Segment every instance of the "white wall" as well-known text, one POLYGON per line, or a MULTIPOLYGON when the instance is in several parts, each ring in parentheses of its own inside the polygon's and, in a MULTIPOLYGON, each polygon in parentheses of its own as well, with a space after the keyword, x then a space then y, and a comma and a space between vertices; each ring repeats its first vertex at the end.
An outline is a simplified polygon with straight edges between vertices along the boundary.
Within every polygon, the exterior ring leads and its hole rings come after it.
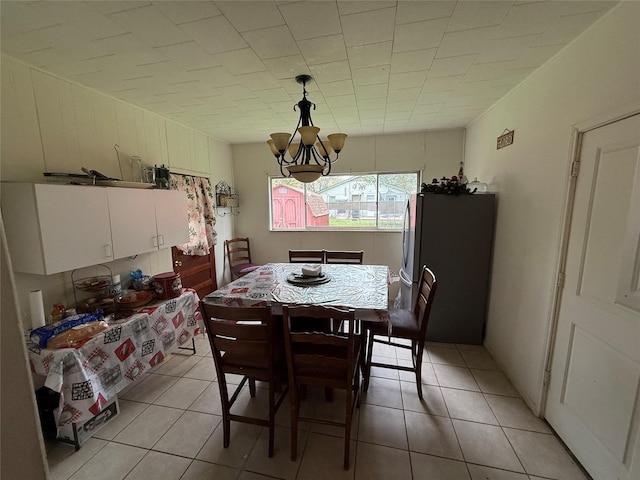
MULTIPOLYGON (((1 76, 2 125, 0 177, 2 181, 44 182, 43 172, 59 172, 82 173, 81 167, 95 169, 107 175, 128 180, 132 179, 130 156, 137 155, 141 157, 144 165, 151 166, 164 164, 175 172, 209 177, 214 186, 221 179, 229 181, 233 175, 230 146, 191 129, 139 108, 30 67, 2 55, 1 76)), ((41 288, 47 311, 55 301, 72 306, 75 302, 70 271, 60 274, 44 276, 15 273, 16 287, 23 322, 28 329, 28 291, 41 288)), ((172 270, 171 251, 165 248, 155 253, 139 255, 133 259, 123 259, 107 264, 114 273, 120 273, 123 279, 128 279, 130 270, 139 268, 149 275, 172 270)), ((232 223, 223 219, 217 223, 218 243, 215 249, 217 264, 222 271, 223 260, 222 241, 232 236, 232 223)), ((105 272, 103 268, 88 268, 76 271, 74 279, 105 272)), ((65 230, 61 225, 61 234, 74 234, 65 230)), ((220 272, 217 277, 219 282, 223 280, 220 272)))
MULTIPOLYGON (((119 178, 130 179, 130 156, 139 155, 147 166, 166 164, 172 171, 209 177, 214 186, 221 179, 229 181, 233 175, 230 146, 154 114, 37 70, 2 55, 1 62, 1 144, 0 177, 1 181, 44 182, 43 171, 81 173, 82 165, 119 178), (113 144, 119 144, 120 163, 113 144)), ((16 428, 15 422, 2 422, 3 434, 2 451, 2 473, 16 479, 20 470, 24 478, 44 478, 46 466, 43 461, 33 395, 28 393, 32 382, 23 348, 16 348, 24 330, 30 328, 28 292, 34 289, 42 289, 45 309, 58 301, 72 306, 74 298, 70 272, 47 276, 15 273, 15 284, 4 274, 8 263, 3 256, 1 290, 2 306, 2 417, 18 420, 22 428, 16 428), (20 449, 21 455, 18 464, 4 460, 20 449), (4 394, 9 390, 16 391, 10 398, 4 394), (15 297, 18 303, 16 310, 13 303, 15 297)), ((114 273, 120 273, 124 280, 132 269, 139 268, 151 275, 173 269, 170 248, 155 253, 139 255, 134 259, 123 259, 107 264, 114 273)), ((222 242, 232 236, 232 223, 226 219, 217 222, 218 244, 215 249, 218 272, 222 266, 222 242)), ((77 270, 76 278, 104 272, 100 267, 77 270)), ((62 224, 60 234, 74 234, 65 230, 62 224)), ((222 281, 220 272, 217 281, 222 281)))
POLYGON ((466 140, 466 173, 490 184, 498 194, 499 201, 488 325, 485 343, 527 402, 536 410, 541 400, 546 341, 550 324, 552 294, 555 282, 571 145, 572 125, 636 103, 640 97, 640 2, 625 2, 615 8, 506 97, 468 126, 466 140), (515 130, 514 145, 496 151, 496 139, 506 128, 515 130))
MULTIPOLYGON (((387 265, 396 273, 401 266, 402 248, 402 234, 398 232, 355 232, 343 231, 321 232, 269 232, 269 176, 281 175, 277 163, 265 141, 264 143, 233 145, 233 156, 236 175, 235 180, 240 196, 240 214, 236 218, 236 233, 250 238, 253 261, 259 263, 288 261, 288 249, 315 248, 338 249, 363 249, 365 263, 387 265)), ((349 137, 339 160, 332 168, 332 173, 401 172, 420 171, 425 181, 457 174, 459 162, 463 159, 464 129, 442 131, 434 131, 406 134, 363 137, 349 137)), ((392 288, 389 298, 394 299, 396 290, 392 288)))
MULTIPOLYGON (((210 173, 209 177, 214 187, 219 181, 224 180, 229 184, 233 184, 234 172, 234 164, 232 160, 232 151, 231 146, 209 138, 209 146, 210 164, 209 169, 210 173), (224 162, 219 160, 224 158, 224 162)), ((225 284, 230 280, 225 278, 225 266, 226 262, 224 248, 224 241, 235 236, 234 229, 233 216, 228 213, 229 209, 218 209, 216 216, 217 243, 214 250, 215 254, 217 283, 219 287, 225 284)))
POLYGON ((28 365, 26 346, 23 340, 24 330, 20 322, 16 321, 18 317, 16 299, 12 290, 13 282, 10 261, 6 245, 4 225, 0 214, 0 284, 2 288, 0 299, 0 387, 1 407, 0 416, 2 420, 0 427, 0 455, 1 461, 0 478, 20 478, 38 480, 46 478, 47 465, 44 456, 44 445, 37 426, 38 416, 31 376, 28 365))

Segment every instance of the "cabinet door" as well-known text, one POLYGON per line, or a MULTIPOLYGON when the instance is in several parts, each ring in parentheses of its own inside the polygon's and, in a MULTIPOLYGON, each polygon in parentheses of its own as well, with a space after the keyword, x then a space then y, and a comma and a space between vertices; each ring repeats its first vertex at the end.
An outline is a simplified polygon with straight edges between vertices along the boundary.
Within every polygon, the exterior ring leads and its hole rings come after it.
POLYGON ((82 186, 47 184, 3 184, 2 200, 8 241, 14 271, 48 275, 112 260, 111 240, 106 192, 101 188, 82 186))
POLYGON ((102 188, 66 185, 52 185, 40 184, 35 186, 40 223, 46 274, 67 271, 77 268, 113 260, 106 193, 102 188))
POLYGON ((154 198, 154 190, 122 188, 107 188, 114 258, 116 259, 154 251, 158 249, 158 241, 156 229, 154 198))
POLYGON ((187 201, 186 192, 169 190, 154 190, 155 200, 155 210, 158 238, 158 243, 160 248, 166 248, 177 245, 187 243, 189 239, 188 226, 187 201))

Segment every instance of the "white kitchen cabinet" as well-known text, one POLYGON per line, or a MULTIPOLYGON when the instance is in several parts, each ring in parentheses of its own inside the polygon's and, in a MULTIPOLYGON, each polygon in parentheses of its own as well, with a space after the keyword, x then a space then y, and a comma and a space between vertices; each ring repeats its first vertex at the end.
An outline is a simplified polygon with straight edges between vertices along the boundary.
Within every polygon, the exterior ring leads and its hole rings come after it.
POLYGON ((158 237, 158 248, 165 248, 189 242, 189 234, 186 192, 169 190, 153 190, 155 201, 155 206, 156 222, 158 237))
POLYGON ((13 270, 19 272, 48 275, 114 260, 112 244, 107 193, 105 188, 53 184, 3 183, 1 188, 2 200, 2 211, 13 270))
POLYGON ((109 202, 109 209, 114 259, 155 251, 188 241, 188 226, 186 196, 186 192, 165 190, 128 189, 112 187, 107 189, 109 202))
POLYGON ((53 184, 3 183, 1 189, 3 218, 14 271, 35 274, 48 275, 171 247, 188 241, 188 223, 186 193, 179 191, 53 184))
POLYGON ((107 189, 109 208, 109 214, 113 244, 113 251, 115 259, 151 252, 157 250, 157 236, 153 190, 109 187, 107 189))

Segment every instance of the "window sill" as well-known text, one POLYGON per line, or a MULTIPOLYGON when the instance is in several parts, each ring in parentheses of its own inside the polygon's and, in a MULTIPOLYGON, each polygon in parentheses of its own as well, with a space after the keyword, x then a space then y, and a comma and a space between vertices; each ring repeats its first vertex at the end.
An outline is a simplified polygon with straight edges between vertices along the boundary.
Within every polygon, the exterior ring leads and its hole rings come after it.
POLYGON ((322 232, 333 233, 339 232, 346 233, 402 233, 403 229, 386 229, 364 228, 360 228, 354 227, 350 228, 346 227, 337 227, 335 228, 329 228, 315 229, 311 228, 301 229, 270 229, 270 232, 279 233, 324 233, 322 232))

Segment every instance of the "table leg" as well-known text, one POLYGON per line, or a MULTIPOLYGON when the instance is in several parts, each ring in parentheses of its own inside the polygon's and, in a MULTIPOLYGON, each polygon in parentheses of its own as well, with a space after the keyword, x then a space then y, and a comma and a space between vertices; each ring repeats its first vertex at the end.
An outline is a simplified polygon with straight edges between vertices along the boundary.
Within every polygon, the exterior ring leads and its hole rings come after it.
POLYGON ((192 346, 190 347, 177 347, 180 349, 188 350, 192 351, 192 355, 195 355, 196 353, 195 340, 192 336, 192 346))
POLYGON ((78 451, 80 448, 80 442, 79 440, 77 426, 75 422, 73 424, 72 422, 73 439, 63 438, 58 438, 58 441, 72 445, 75 447, 75 451, 78 451))

